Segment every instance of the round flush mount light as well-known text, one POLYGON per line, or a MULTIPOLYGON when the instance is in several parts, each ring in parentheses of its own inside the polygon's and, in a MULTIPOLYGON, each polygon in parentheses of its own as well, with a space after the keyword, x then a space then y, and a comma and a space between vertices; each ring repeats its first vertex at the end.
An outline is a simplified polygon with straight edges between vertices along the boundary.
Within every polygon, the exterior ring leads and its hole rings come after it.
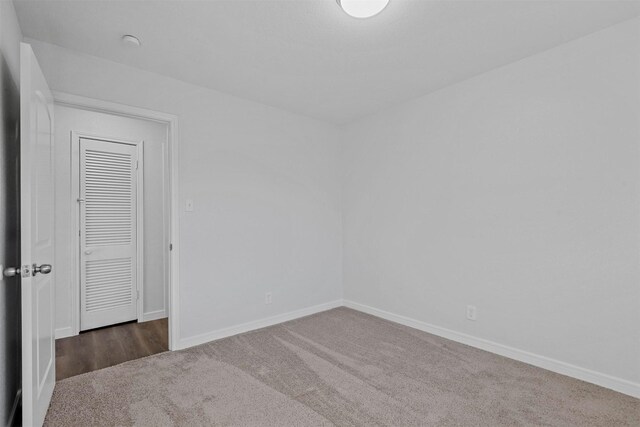
POLYGON ((382 11, 386 7, 390 0, 336 0, 339 6, 349 15, 356 18, 368 18, 376 15, 382 11))
POLYGON ((132 47, 140 47, 141 45, 141 41, 136 37, 132 35, 124 35, 123 37, 122 35, 122 40, 125 45, 132 47))

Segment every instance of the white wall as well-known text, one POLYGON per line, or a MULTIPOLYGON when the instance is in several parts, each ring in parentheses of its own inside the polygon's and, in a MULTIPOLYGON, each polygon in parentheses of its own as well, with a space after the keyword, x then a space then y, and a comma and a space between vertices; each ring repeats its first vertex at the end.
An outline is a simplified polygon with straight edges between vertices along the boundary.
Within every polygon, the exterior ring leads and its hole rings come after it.
POLYGON ((167 147, 167 128, 166 124, 78 109, 56 104, 54 113, 56 130, 55 161, 55 184, 56 198, 55 213, 56 221, 55 258, 56 272, 56 329, 58 336, 72 334, 73 311, 78 317, 79 307, 72 304, 72 292, 76 292, 77 283, 73 283, 73 258, 78 249, 74 246, 72 237, 78 225, 72 223, 72 207, 77 208, 76 200, 72 197, 71 156, 71 131, 126 140, 144 140, 144 251, 143 320, 165 317, 166 300, 168 296, 166 289, 168 266, 168 234, 165 229, 165 223, 168 224, 168 204, 164 197, 164 190, 168 185, 168 178, 165 174, 165 170, 168 165, 165 154, 167 147))
POLYGON ((150 73, 39 42, 33 42, 33 48, 51 87, 55 90, 179 115, 179 187, 181 205, 187 199, 194 199, 195 212, 180 212, 180 335, 183 340, 224 328, 336 300, 342 297, 341 270, 341 227, 339 161, 339 130, 334 127, 257 103, 247 101, 150 73), (265 305, 265 292, 273 292, 273 304, 265 305))
POLYGON ((21 380, 20 277, 7 278, 2 275, 2 268, 20 265, 19 202, 19 63, 20 42, 22 35, 17 19, 13 3, 0 0, 0 267, 0 296, 0 362, 0 425, 13 425, 12 416, 19 411, 18 402, 21 380))
POLYGON ((640 384, 640 165, 640 21, 635 19, 412 101, 353 124, 346 129, 344 208, 344 295, 349 300, 640 384), (466 304, 477 305, 477 322, 465 320, 466 304))

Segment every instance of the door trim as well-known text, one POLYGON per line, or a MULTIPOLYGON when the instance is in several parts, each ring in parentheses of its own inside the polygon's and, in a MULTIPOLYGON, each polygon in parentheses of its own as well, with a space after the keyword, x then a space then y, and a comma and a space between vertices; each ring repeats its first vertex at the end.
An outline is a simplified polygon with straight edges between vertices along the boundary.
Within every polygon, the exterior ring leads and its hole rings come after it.
POLYGON ((176 115, 120 104, 61 92, 52 91, 55 104, 63 105, 86 110, 118 115, 133 118, 155 121, 167 125, 168 163, 169 186, 168 190, 169 206, 169 241, 172 246, 172 250, 168 252, 169 256, 169 274, 168 278, 169 284, 168 312, 169 324, 169 350, 176 350, 180 341, 179 290, 179 258, 180 250, 179 227, 179 187, 178 183, 179 145, 178 119, 176 115))
POLYGON ((81 305, 79 296, 81 291, 80 276, 81 267, 80 263, 81 253, 79 233, 80 229, 80 205, 78 201, 80 197, 80 140, 84 138, 109 143, 131 145, 136 147, 138 166, 136 172, 136 262, 136 286, 137 296, 136 305, 137 323, 142 322, 144 317, 143 303, 144 299, 144 187, 144 140, 126 140, 104 136, 72 131, 71 137, 71 223, 73 252, 72 257, 72 267, 73 271, 71 289, 71 303, 72 309, 71 318, 74 335, 78 334, 81 329, 80 319, 81 305))

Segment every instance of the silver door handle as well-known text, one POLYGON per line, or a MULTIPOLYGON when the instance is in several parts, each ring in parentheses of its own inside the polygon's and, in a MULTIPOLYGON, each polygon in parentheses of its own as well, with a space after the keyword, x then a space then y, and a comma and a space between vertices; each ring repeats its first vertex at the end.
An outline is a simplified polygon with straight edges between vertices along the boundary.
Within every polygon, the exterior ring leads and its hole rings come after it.
POLYGON ((39 266, 35 264, 33 264, 33 274, 34 276, 39 273, 44 274, 49 274, 52 270, 52 266, 49 264, 43 264, 39 266))
POLYGON ((3 272, 4 276, 7 277, 13 277, 21 274, 21 269, 19 268, 11 267, 9 268, 5 268, 3 272))

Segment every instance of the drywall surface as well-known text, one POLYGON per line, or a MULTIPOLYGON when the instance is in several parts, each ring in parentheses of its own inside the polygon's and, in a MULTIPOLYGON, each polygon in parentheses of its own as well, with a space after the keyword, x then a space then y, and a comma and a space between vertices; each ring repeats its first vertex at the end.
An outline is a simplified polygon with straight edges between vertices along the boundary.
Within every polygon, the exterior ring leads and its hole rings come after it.
POLYGON ((175 114, 179 117, 180 270, 180 337, 184 339, 244 323, 336 300, 342 297, 340 180, 339 167, 339 129, 310 119, 161 76, 43 43, 32 41, 34 51, 53 90, 175 114), (187 199, 193 200, 194 210, 188 213, 183 209, 187 199), (265 304, 265 293, 272 293, 272 304, 265 304))
POLYGON ((2 269, 8 267, 16 267, 20 265, 19 169, 19 112, 20 108, 19 87, 19 46, 22 36, 12 2, 0 1, 0 267, 0 333, 0 425, 13 425, 12 415, 20 413, 19 402, 19 391, 21 387, 21 282, 19 277, 3 277, 2 269))
MULTIPOLYGON (((169 220, 168 203, 164 196, 164 191, 168 186, 168 175, 164 172, 169 166, 166 158, 167 142, 167 125, 160 123, 79 109, 56 104, 54 113, 56 138, 55 153, 55 219, 55 264, 57 268, 56 285, 56 328, 58 335, 68 335, 67 331, 72 327, 73 315, 79 316, 79 306, 73 307, 71 293, 76 292, 78 284, 74 282, 74 271, 79 272, 72 259, 80 252, 72 236, 77 231, 78 223, 71 223, 77 216, 72 215, 72 208, 77 212, 77 202, 72 192, 71 185, 78 185, 78 176, 73 181, 71 173, 72 132, 101 137, 133 141, 144 141, 144 233, 143 250, 144 258, 143 309, 144 317, 151 315, 156 318, 165 317, 168 279, 168 233, 164 229, 169 220)), ((79 304, 79 294, 75 303, 79 304)))
POLYGON ((344 167, 344 296, 349 300, 640 384, 640 262, 640 78, 640 22, 635 19, 428 95, 346 127, 344 167), (466 305, 477 306, 477 321, 466 320, 466 305))

